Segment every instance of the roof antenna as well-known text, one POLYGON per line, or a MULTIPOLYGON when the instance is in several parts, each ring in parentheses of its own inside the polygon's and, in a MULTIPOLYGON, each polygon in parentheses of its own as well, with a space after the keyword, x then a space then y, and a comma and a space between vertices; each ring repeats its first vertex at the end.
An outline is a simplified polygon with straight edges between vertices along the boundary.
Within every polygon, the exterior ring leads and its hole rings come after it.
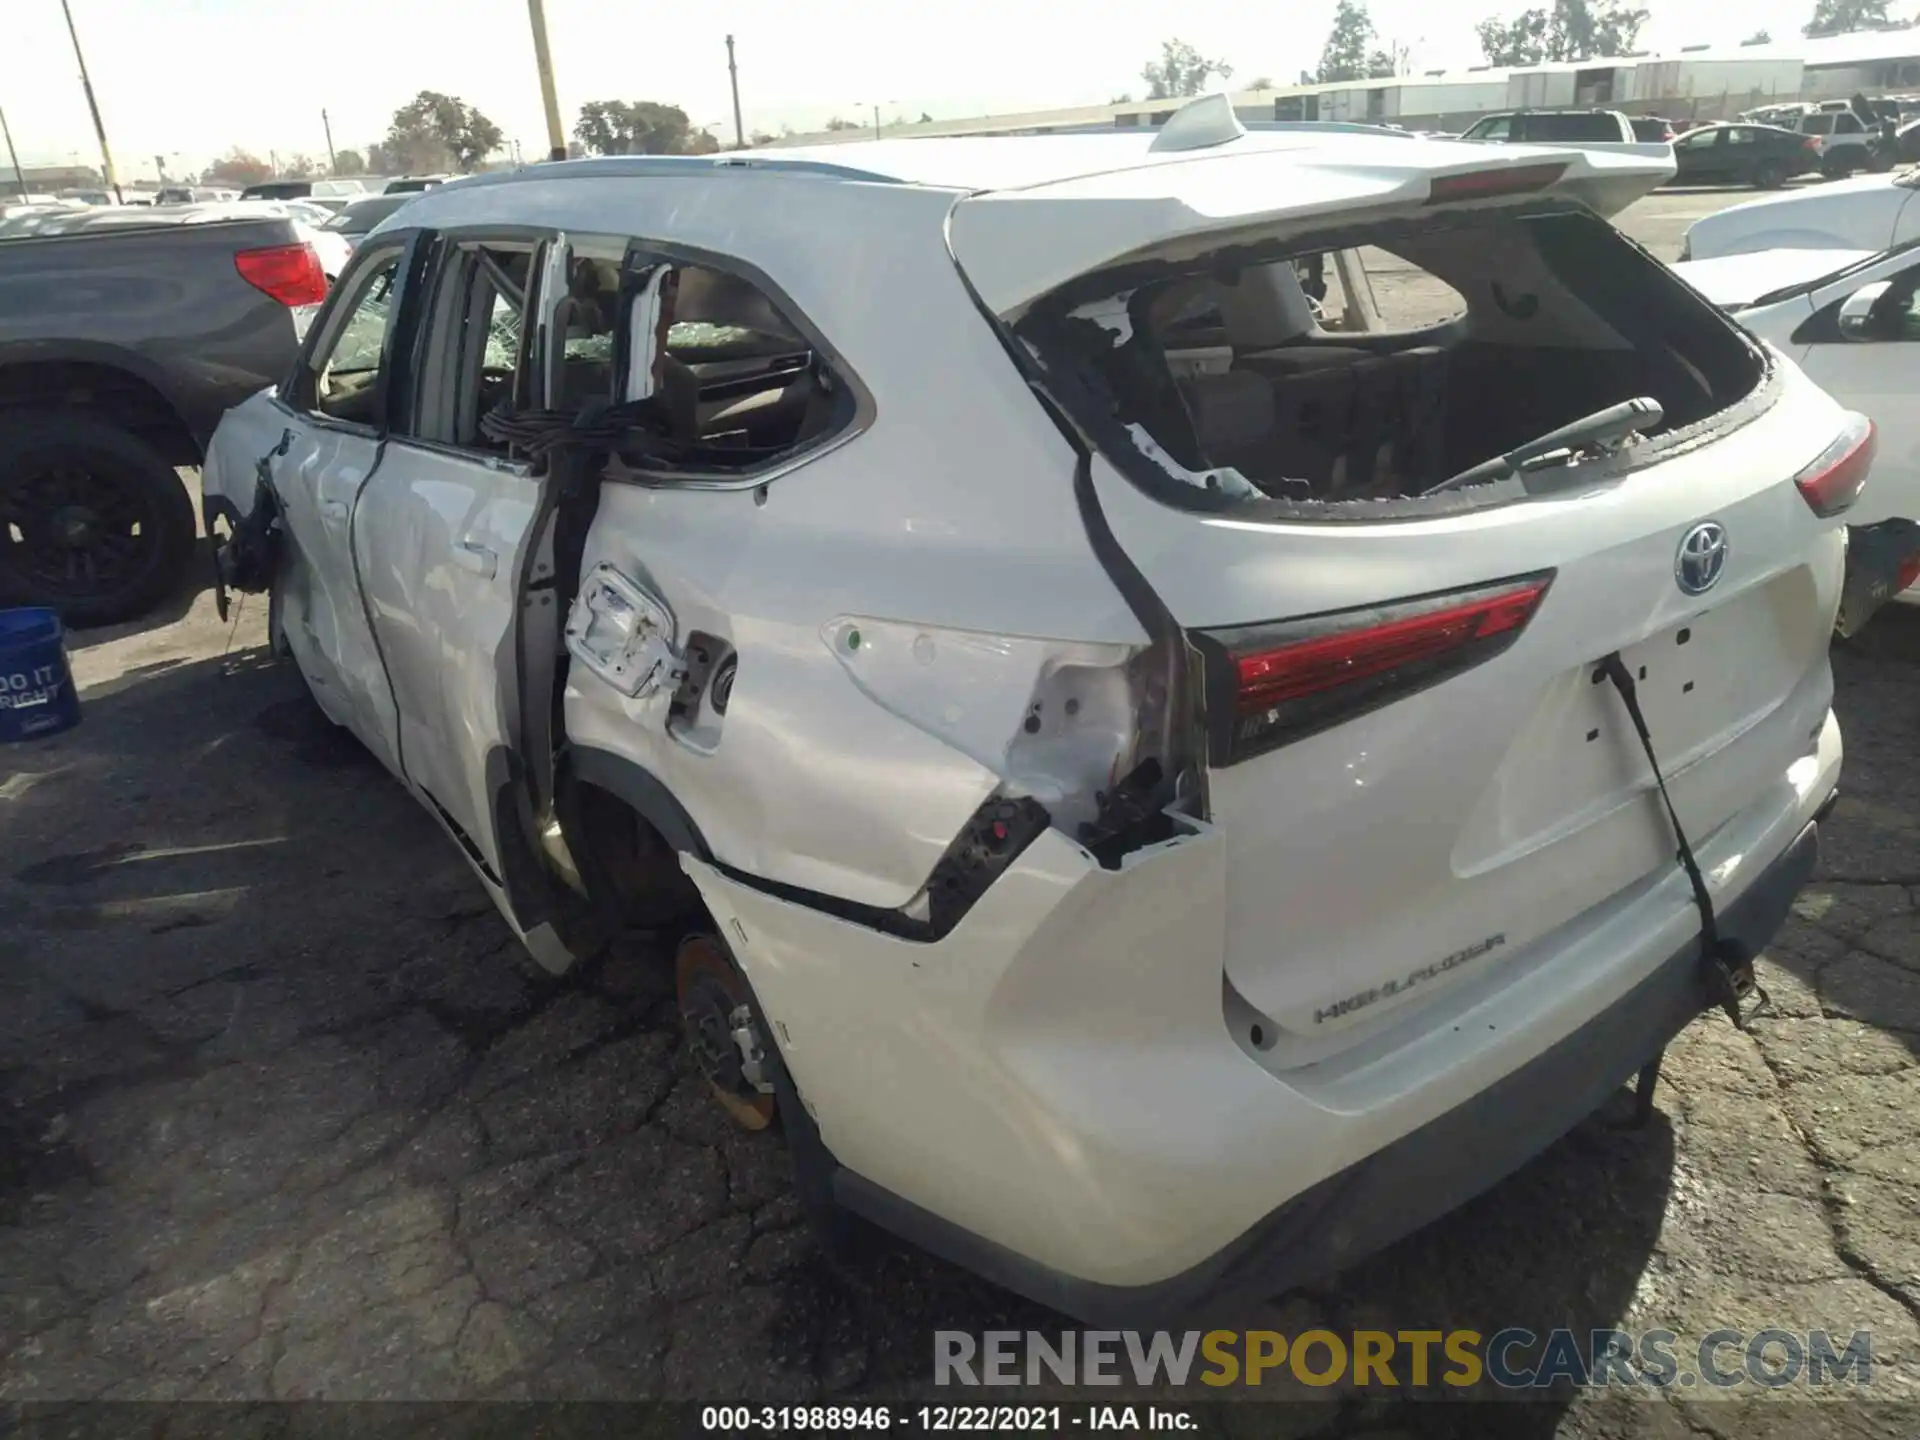
POLYGON ((1176 152, 1209 148, 1229 143, 1249 133, 1235 113, 1227 92, 1217 92, 1193 99, 1171 114, 1149 147, 1149 153, 1176 152))

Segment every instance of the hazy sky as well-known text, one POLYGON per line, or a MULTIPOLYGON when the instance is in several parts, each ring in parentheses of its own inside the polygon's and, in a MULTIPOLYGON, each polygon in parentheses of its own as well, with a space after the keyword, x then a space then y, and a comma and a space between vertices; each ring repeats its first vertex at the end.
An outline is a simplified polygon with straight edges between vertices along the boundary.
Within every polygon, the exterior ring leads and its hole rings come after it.
MULTIPOLYGON (((730 118, 723 36, 736 35, 747 128, 818 128, 831 114, 866 115, 877 101, 887 116, 954 118, 1002 110, 1100 103, 1139 86, 1139 70, 1170 34, 1234 64, 1238 77, 1288 79, 1317 60, 1335 0, 1151 0, 732 0, 666 5, 617 0, 546 0, 564 125, 586 99, 651 99, 680 105, 699 126, 730 118)), ((320 110, 330 111, 335 145, 361 147, 383 134, 392 111, 423 87, 453 93, 479 106, 532 156, 546 148, 525 0, 71 0, 122 180, 153 176, 154 155, 166 154, 171 173, 197 167, 232 145, 325 157, 320 110)), ((98 159, 59 0, 0 0, 0 100, 25 164, 98 159)), ((1472 25, 1489 13, 1525 8, 1516 0, 1374 0, 1371 10, 1381 37, 1409 45, 1422 69, 1478 61, 1472 25)), ((1642 38, 1651 49, 1736 40, 1764 25, 1780 40, 1796 34, 1813 0, 1761 0, 1730 8, 1652 0, 1653 20, 1642 38)))

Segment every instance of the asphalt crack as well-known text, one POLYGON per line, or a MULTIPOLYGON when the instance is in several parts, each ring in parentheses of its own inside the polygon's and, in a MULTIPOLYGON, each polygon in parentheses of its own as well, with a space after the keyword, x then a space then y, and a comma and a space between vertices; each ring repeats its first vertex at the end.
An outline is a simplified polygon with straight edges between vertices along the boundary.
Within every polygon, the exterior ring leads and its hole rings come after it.
POLYGON ((1852 1274, 1869 1284, 1908 1313, 1920 1326, 1920 1300, 1904 1292, 1901 1287, 1885 1278, 1875 1265, 1845 1239, 1844 1205, 1832 1178, 1852 1174, 1846 1167, 1828 1160, 1785 1102, 1789 1086, 1760 1036, 1752 1031, 1742 1030, 1774 1084, 1777 1111, 1809 1157, 1809 1161, 1822 1177, 1819 1195, 1821 1213, 1826 1221, 1833 1253, 1852 1274))

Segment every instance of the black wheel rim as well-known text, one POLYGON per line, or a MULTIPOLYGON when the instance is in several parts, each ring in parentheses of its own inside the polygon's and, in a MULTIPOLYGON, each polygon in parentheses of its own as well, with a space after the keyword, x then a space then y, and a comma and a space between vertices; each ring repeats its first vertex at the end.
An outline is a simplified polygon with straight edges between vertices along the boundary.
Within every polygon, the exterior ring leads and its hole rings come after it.
POLYGON ((158 546, 160 517, 146 486, 136 477, 114 468, 66 461, 22 469, 0 479, 0 550, 7 568, 37 594, 56 601, 88 599, 117 592, 139 581, 152 563, 158 546))

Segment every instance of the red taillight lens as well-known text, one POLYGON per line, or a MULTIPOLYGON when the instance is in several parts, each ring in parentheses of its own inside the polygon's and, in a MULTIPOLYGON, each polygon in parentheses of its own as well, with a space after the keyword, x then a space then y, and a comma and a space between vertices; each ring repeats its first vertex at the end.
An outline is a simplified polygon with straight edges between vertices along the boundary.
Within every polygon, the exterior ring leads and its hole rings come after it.
POLYGON ((1896 594, 1910 588, 1920 581, 1920 552, 1908 558, 1897 573, 1894 590, 1896 594))
POLYGON ((288 307, 319 304, 326 298, 327 281, 319 258, 310 243, 300 243, 237 252, 234 257, 235 268, 248 283, 288 307))
POLYGON ((1865 484, 1877 446, 1877 432, 1873 422, 1863 415, 1852 413, 1838 436, 1819 456, 1794 477, 1794 482, 1816 515, 1826 518, 1843 513, 1856 502, 1865 484))
POLYGON ((1803 148, 1808 150, 1817 152, 1820 148, 1820 142, 1815 138, 1809 137, 1803 141, 1803 148))
POLYGON ((1548 163, 1469 172, 1435 177, 1431 180, 1428 205, 1532 192, 1547 188, 1558 181, 1567 169, 1566 163, 1548 163))
POLYGON ((1552 579, 1550 572, 1403 602, 1266 625, 1194 633, 1195 644, 1207 655, 1213 765, 1227 765, 1301 738, 1407 696, 1491 658, 1513 642, 1536 611, 1552 579))

